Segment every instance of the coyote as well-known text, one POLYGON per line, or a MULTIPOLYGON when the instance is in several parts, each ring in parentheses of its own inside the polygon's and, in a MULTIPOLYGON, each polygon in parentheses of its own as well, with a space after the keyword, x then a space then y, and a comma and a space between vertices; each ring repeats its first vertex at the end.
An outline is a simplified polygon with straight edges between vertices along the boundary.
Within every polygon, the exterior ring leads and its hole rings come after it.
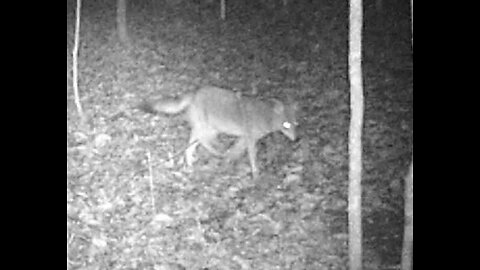
POLYGON ((186 94, 176 99, 163 99, 156 101, 145 101, 138 106, 142 111, 150 113, 158 113, 175 114, 185 111, 185 117, 191 128, 191 132, 189 145, 185 152, 185 159, 188 166, 192 166, 194 162, 194 154, 199 143, 211 153, 218 156, 225 156, 229 158, 239 158, 247 149, 253 177, 258 177, 258 168, 256 162, 257 151, 256 146, 257 141, 271 132, 280 131, 292 141, 296 140, 295 129, 297 125, 295 114, 297 107, 296 103, 286 105, 275 99, 263 101, 249 97, 245 97, 238 93, 220 88, 208 86, 201 88, 195 92, 186 94), (223 154, 218 151, 211 145, 220 133, 239 137, 235 144, 223 154))

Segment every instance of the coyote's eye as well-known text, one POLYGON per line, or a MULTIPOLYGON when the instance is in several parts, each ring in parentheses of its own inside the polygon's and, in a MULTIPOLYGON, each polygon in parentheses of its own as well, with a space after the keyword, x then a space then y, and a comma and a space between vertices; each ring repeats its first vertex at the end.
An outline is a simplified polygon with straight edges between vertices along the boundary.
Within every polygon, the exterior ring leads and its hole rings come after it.
POLYGON ((292 128, 292 124, 289 122, 284 122, 283 125, 284 128, 287 129, 291 129, 292 128))

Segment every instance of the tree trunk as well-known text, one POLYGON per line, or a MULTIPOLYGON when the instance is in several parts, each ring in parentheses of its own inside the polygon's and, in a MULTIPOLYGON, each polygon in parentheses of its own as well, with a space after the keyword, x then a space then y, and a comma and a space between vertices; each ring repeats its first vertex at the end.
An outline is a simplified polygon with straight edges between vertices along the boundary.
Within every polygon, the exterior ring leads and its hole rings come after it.
MULTIPOLYGON (((410 167, 410 171, 405 180, 405 193, 404 197, 405 203, 405 213, 404 236, 403 242, 402 261, 402 270, 413 270, 413 241, 414 233, 413 228, 414 224, 413 219, 413 194, 414 190, 413 175, 413 153, 412 155, 412 162, 410 167)), ((413 0, 411 0, 411 20, 412 42, 412 50, 413 48, 413 0)))
POLYGON ((127 19, 126 15, 127 11, 127 0, 118 0, 117 3, 117 26, 118 34, 120 41, 123 45, 128 46, 130 45, 130 41, 128 33, 127 24, 127 19))
POLYGON ((405 224, 403 244, 402 261, 402 270, 413 270, 413 158, 408 175, 405 181, 405 224))
POLYGON ((221 0, 221 19, 224 20, 226 19, 226 0, 221 0))
POLYGON ((351 121, 349 137, 350 170, 349 175, 350 182, 349 193, 349 233, 350 237, 349 252, 350 270, 361 270, 363 253, 362 246, 363 231, 362 226, 362 151, 362 137, 364 113, 363 73, 362 70, 362 41, 363 19, 363 0, 350 0, 350 48, 349 57, 350 73, 351 95, 351 121))
POLYGON ((74 44, 74 48, 72 54, 73 65, 72 69, 73 75, 73 88, 74 92, 75 102, 79 116, 81 120, 81 124, 83 127, 87 120, 81 103, 78 84, 79 73, 78 75, 78 60, 79 54, 80 38, 80 34, 81 10, 82 4, 81 0, 77 0, 76 13, 75 35, 74 44))
POLYGON ((383 12, 384 4, 384 0, 376 0, 376 5, 375 3, 376 11, 380 13, 383 12))

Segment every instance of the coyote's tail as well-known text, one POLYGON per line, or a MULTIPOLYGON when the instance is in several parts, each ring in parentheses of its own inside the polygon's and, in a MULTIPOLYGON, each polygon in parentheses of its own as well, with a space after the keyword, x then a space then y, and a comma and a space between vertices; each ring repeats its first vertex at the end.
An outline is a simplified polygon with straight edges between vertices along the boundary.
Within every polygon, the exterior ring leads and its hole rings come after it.
POLYGON ((176 99, 164 99, 157 101, 151 101, 145 100, 136 107, 141 110, 145 112, 154 114, 156 113, 177 114, 183 111, 188 108, 191 104, 194 96, 193 94, 188 94, 176 99))

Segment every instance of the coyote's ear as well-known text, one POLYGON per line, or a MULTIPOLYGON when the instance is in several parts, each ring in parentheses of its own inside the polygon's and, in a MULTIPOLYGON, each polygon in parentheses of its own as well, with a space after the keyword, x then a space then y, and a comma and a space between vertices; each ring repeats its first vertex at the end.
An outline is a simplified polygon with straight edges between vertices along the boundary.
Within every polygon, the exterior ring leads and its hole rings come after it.
POLYGON ((276 99, 272 99, 272 100, 274 103, 274 112, 278 114, 283 114, 285 110, 285 108, 284 104, 280 101, 276 99))

